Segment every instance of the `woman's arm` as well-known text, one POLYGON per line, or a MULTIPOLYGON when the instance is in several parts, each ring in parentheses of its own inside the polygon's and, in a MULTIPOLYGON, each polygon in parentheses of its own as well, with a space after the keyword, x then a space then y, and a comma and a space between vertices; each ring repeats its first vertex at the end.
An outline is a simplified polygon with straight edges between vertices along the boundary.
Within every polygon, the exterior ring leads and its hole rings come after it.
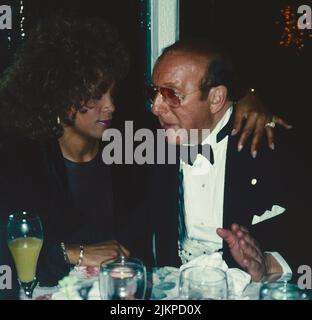
POLYGON ((65 245, 67 255, 69 263, 73 265, 77 265, 79 261, 81 266, 94 267, 99 267, 103 261, 109 261, 114 259, 120 256, 129 256, 130 252, 126 248, 116 241, 112 240, 113 241, 107 241, 95 244, 83 246, 83 250, 81 250, 80 245, 65 245), (79 258, 82 257, 80 261, 79 258))

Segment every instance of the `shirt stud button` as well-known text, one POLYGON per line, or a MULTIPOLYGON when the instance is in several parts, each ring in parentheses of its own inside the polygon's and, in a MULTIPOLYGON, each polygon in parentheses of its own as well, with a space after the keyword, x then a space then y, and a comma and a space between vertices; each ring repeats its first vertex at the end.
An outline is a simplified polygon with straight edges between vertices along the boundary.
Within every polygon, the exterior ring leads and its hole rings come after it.
POLYGON ((204 184, 202 184, 202 188, 205 188, 206 185, 204 184))
POLYGON ((254 187, 256 185, 258 181, 256 180, 258 179, 252 179, 251 183, 254 187))

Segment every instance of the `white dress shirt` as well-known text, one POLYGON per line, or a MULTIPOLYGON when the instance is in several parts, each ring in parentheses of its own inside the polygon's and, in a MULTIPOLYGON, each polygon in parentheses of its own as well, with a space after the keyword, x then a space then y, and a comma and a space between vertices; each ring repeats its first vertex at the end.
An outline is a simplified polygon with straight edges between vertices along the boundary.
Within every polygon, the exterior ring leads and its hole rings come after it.
MULTIPOLYGON (((210 254, 222 249, 222 239, 216 234, 216 229, 223 227, 224 184, 225 180, 226 156, 228 141, 228 135, 217 144, 217 135, 220 131, 228 122, 233 111, 233 107, 230 107, 214 129, 210 134, 201 144, 210 144, 213 150, 214 164, 212 165, 208 159, 200 154, 198 154, 192 166, 180 160, 180 168, 183 172, 184 203, 185 213, 185 225, 187 236, 183 243, 179 243, 179 254, 183 264, 194 258, 202 254, 210 254)), ((286 262, 278 253, 270 252, 283 267, 283 271, 291 273, 291 270, 286 262)))

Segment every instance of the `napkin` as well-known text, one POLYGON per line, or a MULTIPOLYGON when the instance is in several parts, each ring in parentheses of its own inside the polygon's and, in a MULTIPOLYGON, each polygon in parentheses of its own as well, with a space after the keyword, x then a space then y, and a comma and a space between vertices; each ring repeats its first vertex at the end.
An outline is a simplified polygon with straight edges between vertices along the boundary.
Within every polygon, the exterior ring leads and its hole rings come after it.
POLYGON ((52 300, 82 300, 81 294, 79 294, 79 290, 85 288, 89 288, 88 293, 88 300, 101 300, 98 279, 98 268, 75 267, 69 274, 69 275, 60 280, 58 286, 58 291, 52 294, 52 300))
POLYGON ((250 283, 251 279, 250 275, 243 271, 239 269, 235 268, 228 268, 227 264, 223 259, 221 253, 217 252, 209 255, 202 255, 181 266, 179 271, 181 271, 188 267, 195 266, 204 266, 220 268, 222 270, 226 273, 228 288, 229 299, 241 299, 244 291, 248 285, 250 283))
POLYGON ((153 271, 153 283, 154 285, 158 285, 162 282, 161 279, 166 282, 176 282, 178 281, 180 272, 178 268, 167 266, 168 267, 156 268, 156 271, 153 271))

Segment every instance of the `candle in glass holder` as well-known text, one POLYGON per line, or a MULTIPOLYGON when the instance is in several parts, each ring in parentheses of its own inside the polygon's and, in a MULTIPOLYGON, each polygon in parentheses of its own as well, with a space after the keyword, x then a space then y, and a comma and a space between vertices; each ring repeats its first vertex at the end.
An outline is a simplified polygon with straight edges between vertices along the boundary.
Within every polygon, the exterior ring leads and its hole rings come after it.
POLYGON ((122 279, 134 277, 135 274, 133 270, 127 267, 115 267, 111 272, 111 277, 113 278, 117 278, 122 279))
POLYGON ((135 300, 135 295, 137 288, 137 286, 135 274, 134 270, 131 269, 127 267, 120 266, 113 269, 110 274, 112 281, 112 285, 113 287, 111 299, 114 300, 135 300))

